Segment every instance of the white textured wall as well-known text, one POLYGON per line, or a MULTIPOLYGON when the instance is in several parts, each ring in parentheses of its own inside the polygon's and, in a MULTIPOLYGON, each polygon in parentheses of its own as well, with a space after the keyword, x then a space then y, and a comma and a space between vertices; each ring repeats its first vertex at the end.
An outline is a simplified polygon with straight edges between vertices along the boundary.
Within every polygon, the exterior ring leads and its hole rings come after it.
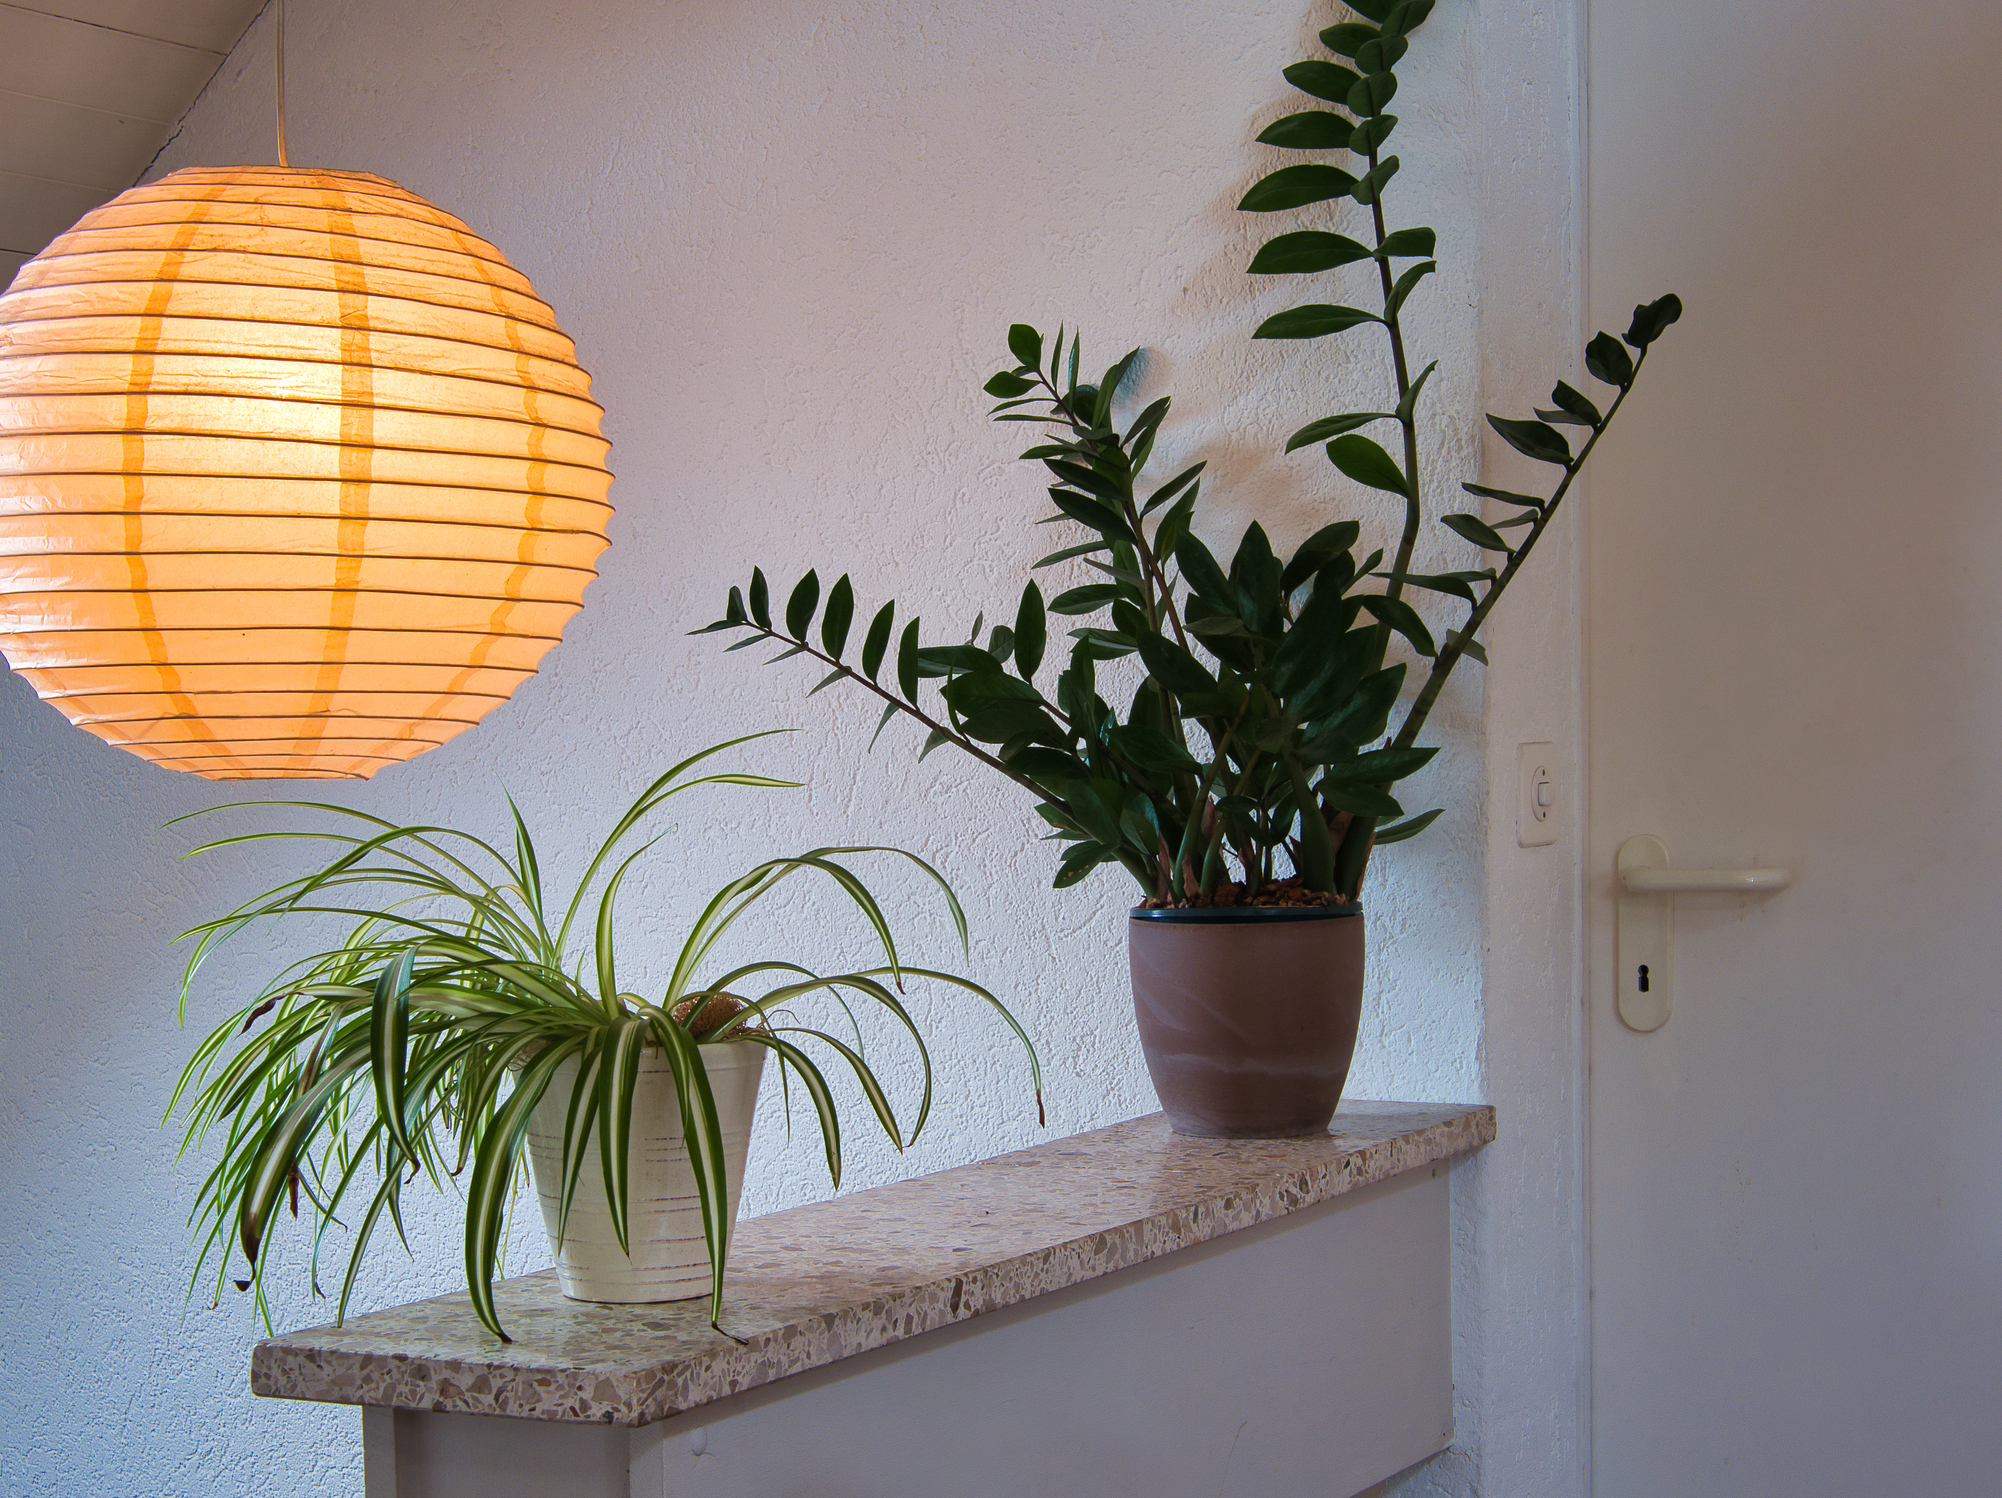
MULTIPOLYGON (((815 842, 893 841, 933 856, 961 890, 976 934, 970 972, 1002 993, 1038 1036, 1048 1076, 1050 1135, 1038 1134, 1012 1041, 963 1005, 932 1004, 942 1099, 928 1135, 902 1158, 853 1129, 853 1185, 917 1174, 1151 1109, 1128 1014, 1117 872, 1058 896, 1026 798, 893 727, 865 758, 874 710, 837 690, 801 704, 812 675, 686 636, 757 561, 784 587, 807 566, 855 573, 861 609, 892 596, 941 633, 1014 606, 1025 564, 1051 547, 1035 476, 1011 461, 1021 431, 989 426, 980 392, 1012 320, 1080 325, 1101 363, 1144 343, 1143 398, 1177 393, 1159 462, 1210 459, 1208 538, 1222 545, 1256 516, 1287 546, 1330 517, 1331 471, 1313 455, 1275 456, 1286 432, 1327 410, 1375 403, 1378 371, 1332 346, 1252 345, 1249 328, 1294 296, 1240 274, 1262 232, 1232 205, 1279 157, 1250 138, 1297 101, 1278 76, 1335 14, 1328 5, 913 5, 904 0, 627 5, 485 0, 421 7, 333 0, 293 8, 289 86, 293 160, 374 170, 430 197, 498 243, 556 307, 608 409, 619 516, 585 611, 538 677, 475 732, 372 783, 327 794, 376 813, 497 829, 500 786, 512 789, 561 862, 669 755, 721 736, 784 723, 803 730, 748 757, 814 785, 774 799, 727 792, 684 803, 651 871, 629 886, 630 964, 658 961, 689 902, 758 856, 815 842)), ((181 1311, 182 1215, 197 1177, 156 1124, 182 1058, 260 971, 256 949, 218 967, 184 1034, 173 1023, 174 933, 291 870, 276 850, 178 864, 191 834, 164 821, 242 793, 153 770, 70 729, 12 676, 0 682, 0 784, 7 823, 0 1000, 0 1487, 7 1492, 336 1492, 359 1483, 355 1413, 251 1400, 243 1386, 252 1326, 242 1303, 181 1311)), ((1564 1492, 1576 1443, 1575 919, 1568 851, 1515 852, 1507 789, 1490 806, 1480 770, 1512 765, 1517 739, 1576 740, 1569 540, 1558 537, 1500 623, 1489 747, 1471 674, 1433 720, 1445 751, 1424 789, 1451 809, 1427 838, 1380 854, 1370 885, 1371 994, 1352 1090, 1358 1095, 1497 1101, 1504 1137, 1457 1185, 1460 1442, 1412 1491, 1564 1492)), ((1406 66, 1396 217, 1440 228, 1446 268, 1414 302, 1417 347, 1445 362, 1433 386, 1438 474, 1472 472, 1478 399, 1511 410, 1542 394, 1572 337, 1570 32, 1529 0, 1444 0, 1406 66), (1476 353, 1482 324, 1510 336, 1518 356, 1476 353)), ((160 165, 270 159, 268 17, 218 75, 160 165)), ((364 1275, 364 1304, 398 1303, 457 1283, 456 1227, 449 1207, 420 1225, 415 1264, 386 1247, 364 1275)), ((787 1147, 770 1109, 752 1162, 746 1209, 766 1211, 825 1193, 811 1130, 787 1147)), ((917 883, 887 875, 926 957, 953 957, 917 883)), ((783 952, 812 952, 832 907, 814 903, 770 932, 783 952)), ((292 1325, 325 1318, 288 1278, 277 1314, 292 1325)), ((544 1252, 524 1235, 516 1269, 544 1252)))

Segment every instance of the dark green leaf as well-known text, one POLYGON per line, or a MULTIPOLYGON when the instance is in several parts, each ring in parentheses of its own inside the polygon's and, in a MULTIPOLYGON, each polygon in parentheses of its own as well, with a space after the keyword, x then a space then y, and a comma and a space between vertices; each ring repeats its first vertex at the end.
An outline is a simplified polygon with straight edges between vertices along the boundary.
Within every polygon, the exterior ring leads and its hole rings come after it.
POLYGON ((874 745, 883 730, 891 720, 901 709, 900 705, 893 702, 886 705, 881 714, 875 730, 865 752, 873 752, 874 745))
POLYGON ((1320 789, 1323 800, 1334 810, 1369 816, 1397 816, 1402 814, 1402 806, 1387 792, 1365 784, 1343 783, 1329 784, 1324 781, 1320 789))
POLYGON ((1644 349, 1659 337, 1666 327, 1680 319, 1683 309, 1679 296, 1669 294, 1653 302, 1637 306, 1625 342, 1637 349, 1644 349))
POLYGON ((1469 638, 1457 631, 1448 631, 1446 638, 1448 646, 1457 645, 1462 653, 1478 661, 1484 666, 1488 664, 1488 656, 1483 646, 1476 640, 1469 638))
POLYGON ((1293 64, 1283 70, 1283 77, 1296 88, 1317 98, 1334 103, 1343 103, 1364 80, 1354 71, 1330 62, 1311 60, 1293 64))
POLYGON ((1595 404, 1569 384, 1560 380, 1554 387, 1550 398, 1554 405, 1587 424, 1595 428, 1602 424, 1603 418, 1595 404))
POLYGON ((1151 676, 1175 694, 1215 692, 1217 688, 1216 680, 1185 648, 1158 635, 1146 634, 1137 639, 1137 648, 1143 662, 1151 676))
POLYGON ((1283 698, 1290 698, 1314 682, 1329 664, 1346 628, 1350 611, 1340 593, 1325 591, 1314 594, 1273 657, 1272 682, 1283 698))
POLYGON ((1528 508, 1540 512, 1544 506, 1544 501, 1527 495, 1471 483, 1463 482, 1462 489, 1478 496, 1528 508))
POLYGON ((1126 761, 1143 770, 1198 773, 1204 768, 1191 756, 1184 743, 1158 729, 1141 726, 1126 725, 1112 728, 1109 736, 1113 749, 1126 761))
POLYGON ((1401 468, 1383 447, 1371 439, 1350 433, 1336 438, 1327 445, 1329 459, 1340 471, 1353 480, 1367 486, 1402 496, 1409 495, 1409 484, 1401 468))
POLYGON ((1192 488, 1162 519, 1155 532, 1154 549, 1157 556, 1172 556, 1190 526, 1197 494, 1192 488))
POLYGON ((1184 578, 1192 589, 1218 609, 1235 614, 1235 590, 1205 543, 1192 534, 1182 538, 1174 554, 1184 578))
POLYGON ((1046 619, 1044 602, 1038 586, 1031 580, 1025 587, 1018 608, 1014 630, 1016 663, 1019 674, 1026 680, 1032 677, 1042 661, 1046 645, 1046 619))
POLYGON ((818 605, 820 585, 815 571, 810 570, 800 581, 789 598, 786 609, 786 622, 788 635, 797 640, 804 639, 818 605))
POLYGON ((1086 542, 1059 550, 1040 559, 1032 565, 1032 569, 1039 569, 1076 557, 1109 550, 1111 543, 1102 540, 1086 542))
POLYGON ((1404 778, 1422 768, 1434 758, 1438 751, 1432 747, 1388 748, 1364 753, 1355 758, 1330 767, 1327 772, 1328 782, 1361 782, 1378 785, 1388 785, 1404 778))
POLYGON ((822 643, 828 656, 838 662, 844 649, 852 620, 854 604, 853 591, 848 575, 843 574, 830 591, 822 622, 822 643))
POLYGON ((894 602, 887 602, 874 617, 865 636, 862 658, 862 666, 865 676, 872 680, 876 677, 887 649, 894 613, 894 602))
POLYGON ((1406 36, 1417 27, 1430 15, 1435 0, 1402 0, 1393 5, 1382 19, 1385 35, 1406 36))
POLYGON ((925 647, 917 652, 918 675, 929 677, 945 676, 956 672, 975 672, 998 673, 1001 667, 993 656, 972 643, 925 647))
POLYGON ((1357 522, 1345 521, 1325 526, 1302 543, 1284 569, 1280 585, 1283 593, 1290 595, 1337 556, 1353 547, 1359 537, 1360 527, 1357 522))
POLYGON ((1318 34, 1322 43, 1338 55, 1351 58, 1365 45, 1382 35, 1377 26, 1350 22, 1337 24, 1324 29, 1318 34))
POLYGON ((1376 254, 1380 258, 1405 257, 1429 258, 1436 253, 1436 233, 1432 228, 1421 227, 1394 231, 1386 235, 1376 254))
POLYGON ((1409 422, 1413 417, 1420 394, 1431 376, 1438 367, 1438 361, 1434 360, 1425 367, 1411 384, 1400 401, 1397 414, 1399 419, 1409 422))
POLYGON ((1246 271, 1250 274, 1308 273, 1320 271, 1370 258, 1371 253, 1366 246, 1346 236, 1320 231, 1300 231, 1279 236, 1263 245, 1246 271))
POLYGON ((991 632, 987 650, 990 655, 1005 668, 1014 655, 1015 635, 1011 626, 997 624, 991 632))
POLYGON ((1593 427, 1594 423, 1574 413, 1560 409, 1548 409, 1539 407, 1533 409, 1535 415, 1539 420, 1556 425, 1568 425, 1586 427, 1593 427))
POLYGON ((1561 433, 1547 423, 1504 418, 1489 414, 1488 423, 1516 450, 1535 460, 1567 467, 1572 457, 1568 443, 1561 433))
POLYGON ((845 678, 847 674, 843 669, 837 669, 826 674, 808 693, 808 697, 815 695, 826 688, 845 678))
POLYGON ((1379 420, 1395 419, 1391 413, 1366 412, 1340 415, 1320 419, 1297 431, 1287 442, 1285 451, 1291 452, 1310 445, 1314 445, 1379 420))
POLYGON ((1631 383, 1634 373, 1633 362, 1625 347, 1617 339, 1602 331, 1589 342, 1585 351, 1585 361, 1589 372, 1598 380, 1624 388, 1631 383))
POLYGON ((1065 515, 1110 538, 1133 541, 1132 531, 1119 511, 1099 500, 1073 490, 1053 486, 1049 492, 1051 499, 1065 515))
POLYGON ((1042 357, 1042 338, 1038 330, 1028 324, 1011 324, 1008 336, 1008 347, 1022 366, 1031 369, 1040 369, 1042 357))
POLYGON ((1472 589, 1470 579, 1451 573, 1432 575, 1393 572, 1387 575, 1388 580, 1462 599, 1471 605, 1479 601, 1472 589))
POLYGON ((1394 316, 1422 280, 1437 269, 1437 262, 1428 260, 1408 268, 1398 277, 1387 303, 1388 310, 1385 316, 1394 316))
POLYGON ((1041 785, 1053 782, 1079 779, 1087 776, 1086 768, 1076 756, 1051 747, 1031 746, 1022 748, 1006 760, 1010 768, 1041 785))
POLYGON ((1398 83, 1394 73, 1378 72, 1356 79, 1344 96, 1332 101, 1344 104, 1359 119, 1379 115, 1396 94, 1398 83))
POLYGON ((1357 68, 1367 76, 1390 72, 1406 53, 1409 45, 1402 36, 1386 33, 1379 38, 1364 45, 1354 56, 1357 68))
POLYGON ((1207 464, 1203 461, 1190 466, 1158 488, 1150 495, 1141 511, 1143 516, 1151 513, 1157 508, 1173 500, 1187 487, 1194 484, 1207 464))
POLYGON ((1398 116, 1384 112, 1359 124, 1351 136, 1348 145, 1350 150, 1366 156, 1374 154, 1389 137, 1398 124, 1398 116))
POLYGON ((1366 594, 1361 597, 1362 606, 1375 617, 1406 638, 1421 656, 1430 657, 1436 655, 1436 645, 1428 629, 1414 608, 1400 600, 1394 600, 1382 595, 1366 594))
POLYGON ((767 581, 760 568, 754 567, 749 590, 749 603, 751 618, 761 629, 771 630, 767 581))
POLYGON ((1080 651, 1088 658, 1098 660, 1116 659, 1132 653, 1135 647, 1133 638, 1110 631, 1087 627, 1070 631, 1070 635, 1079 642, 1073 651, 1073 660, 1080 651))
POLYGON ((1066 852, 1053 881, 1053 888, 1062 889, 1075 885, 1099 865, 1116 859, 1117 852, 1098 843, 1079 843, 1066 852))
POLYGON ((1256 137, 1257 142, 1290 149, 1324 150, 1345 149, 1356 126, 1345 117, 1324 111, 1303 111, 1286 116, 1274 122, 1256 137))
POLYGON ((1343 197, 1351 193, 1355 180, 1352 174, 1324 164, 1300 164, 1275 171, 1254 184, 1237 206, 1241 211, 1256 212, 1278 211, 1343 197))
POLYGON ((1048 612, 1069 616, 1089 614, 1107 605, 1120 595, 1120 588, 1114 584, 1089 584, 1067 590, 1049 601, 1048 612))
POLYGON ((1000 400, 1011 400, 1033 391, 1037 387, 1031 380, 1008 371, 995 373, 983 386, 984 391, 1000 400))
POLYGON ((997 744, 1027 736, 1062 739, 1053 722, 1042 708, 1026 701, 994 705, 967 716, 960 725, 965 735, 979 742, 997 744))
POLYGON ((1441 516, 1441 523, 1463 538, 1484 549, 1512 555, 1512 549, 1503 537, 1481 519, 1469 513, 1454 513, 1441 516))
POLYGON ((727 628, 742 625, 746 619, 744 600, 739 589, 733 586, 728 591, 725 616, 722 622, 727 628))
POLYGON ((943 730, 935 729, 929 732, 918 758, 920 762, 936 749, 952 742, 950 735, 943 730))
POLYGON ((1427 828, 1442 814, 1443 808, 1431 810, 1377 831, 1374 838, 1375 846, 1380 847, 1407 840, 1416 836, 1427 828))
POLYGON ((1255 339, 1305 339, 1323 337, 1364 323, 1381 322, 1381 318, 1359 309, 1325 304, 1310 304, 1294 308, 1266 319, 1253 333, 1255 339))
POLYGON ((897 665, 899 687, 905 699, 915 705, 918 699, 919 619, 914 619, 906 626, 900 641, 897 665))

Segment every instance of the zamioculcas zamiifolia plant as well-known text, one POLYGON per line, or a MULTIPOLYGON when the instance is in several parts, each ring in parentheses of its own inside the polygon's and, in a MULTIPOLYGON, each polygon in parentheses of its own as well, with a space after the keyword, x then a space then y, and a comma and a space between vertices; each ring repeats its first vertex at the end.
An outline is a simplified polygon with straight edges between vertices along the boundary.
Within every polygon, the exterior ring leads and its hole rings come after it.
POLYGON ((1014 363, 988 380, 997 420, 1041 422, 1051 430, 1022 456, 1048 470, 1055 520, 1081 528, 1084 538, 1039 560, 1037 569, 1079 560, 1098 577, 1047 599, 1031 580, 1011 622, 955 643, 923 644, 918 622, 883 603, 865 631, 858 657, 846 655, 856 601, 846 574, 822 598, 817 572, 806 573, 776 616, 760 569, 707 629, 744 632, 733 649, 768 641, 827 668, 819 688, 846 680, 885 701, 877 732, 900 713, 928 730, 923 753, 950 744, 1024 787, 1064 848, 1055 881, 1061 888, 1107 862, 1124 867, 1150 904, 1341 903, 1358 897, 1372 849, 1419 834, 1440 811, 1408 815, 1392 790, 1436 753, 1418 741, 1452 671, 1466 657, 1485 661, 1479 630, 1526 562, 1633 386, 1652 344, 1682 311, 1672 294, 1637 308, 1624 342, 1601 331, 1584 349, 1584 369, 1613 393, 1605 406, 1562 380, 1532 420, 1488 416, 1489 427, 1517 453, 1559 471, 1545 493, 1462 484, 1511 514, 1493 521, 1472 510, 1441 515, 1440 523, 1482 553, 1482 565, 1427 575, 1412 570, 1430 493, 1420 466, 1421 399, 1437 361, 1414 372, 1402 318, 1407 301, 1437 266, 1434 229, 1391 225, 1384 195, 1400 164, 1385 148, 1395 132, 1396 67, 1434 0, 1354 0, 1357 17, 1320 33, 1333 58, 1295 63, 1285 77, 1320 105, 1279 119, 1258 138, 1280 149, 1336 158, 1284 166, 1255 183, 1239 207, 1262 215, 1311 208, 1331 226, 1360 211, 1366 240, 1320 226, 1292 229, 1266 242, 1248 268, 1253 275, 1345 275, 1370 288, 1373 306, 1309 303, 1268 318, 1253 336, 1274 340, 1373 335, 1386 345, 1393 379, 1382 410, 1335 413, 1301 428, 1286 448, 1323 447, 1339 475, 1399 506, 1395 547, 1359 557, 1360 523, 1338 518, 1282 558, 1254 522, 1224 563, 1196 532, 1201 462, 1158 482, 1142 478, 1170 400, 1121 417, 1119 394, 1136 355, 1128 354, 1094 383, 1079 383, 1080 341, 1017 324, 1008 337, 1014 363), (1122 708, 1100 694, 1100 663, 1136 656, 1144 675, 1122 708), (1062 666, 1045 670, 1050 614, 1076 621, 1062 666), (1439 629, 1413 607, 1419 592, 1460 603, 1465 614, 1439 629), (1398 639, 1425 671, 1411 696, 1398 639), (1575 451, 1560 425, 1582 434, 1575 451))
POLYGON ((179 1082, 169 1113, 191 1089, 183 1151, 220 1132, 224 1143, 190 1217, 201 1247, 194 1283, 229 1279, 232 1244, 245 1258, 238 1289, 256 1289, 260 1312, 281 1207, 310 1217, 312 1287, 329 1228, 352 1225, 352 1246, 336 1312, 344 1315, 362 1257, 385 1212, 402 1237, 401 1191, 421 1173, 439 1190, 455 1178, 463 1189, 465 1280, 479 1319, 505 1341, 492 1294, 507 1208, 532 1116, 566 1061, 578 1063, 564 1106, 561 1215, 567 1215, 592 1154, 624 1250, 634 1089, 643 1051, 658 1047, 672 1071, 711 1264, 710 1320, 720 1315, 729 1205, 723 1148, 703 1055, 721 1046, 762 1046, 813 1103, 832 1180, 841 1178, 840 1125, 827 1079, 802 1040, 847 1064, 892 1144, 900 1149, 922 1130, 933 1102, 930 1053, 899 992, 913 976, 956 987, 990 1004, 1027 1048, 1040 1117, 1040 1072, 1026 1033, 994 995, 967 978, 902 962, 885 911, 844 860, 872 853, 906 858, 937 883, 965 950, 965 916, 942 876, 917 856, 887 847, 828 847, 763 861, 714 892, 689 930, 656 997, 643 996, 619 968, 617 894, 631 868, 662 834, 623 852, 627 839, 671 797, 704 784, 786 789, 799 783, 734 771, 688 773, 738 738, 683 759, 645 789, 596 849, 567 900, 546 886, 529 829, 512 803, 512 849, 448 827, 397 825, 345 807, 293 801, 249 803, 325 815, 316 827, 223 837, 193 852, 280 838, 332 845, 331 860, 186 933, 197 940, 182 980, 182 1017, 203 960, 244 928, 268 920, 340 937, 295 959, 200 1044, 179 1082), (756 928, 766 896, 800 873, 826 878, 853 903, 883 956, 881 965, 823 975, 780 955, 709 972, 715 945, 740 920, 756 928), (876 1008, 912 1039, 925 1081, 908 1132, 864 1053, 853 1001, 876 1008), (796 1022, 793 1011, 819 996, 845 1010, 849 1039, 796 1022), (757 998, 732 992, 754 982, 765 989, 757 998))

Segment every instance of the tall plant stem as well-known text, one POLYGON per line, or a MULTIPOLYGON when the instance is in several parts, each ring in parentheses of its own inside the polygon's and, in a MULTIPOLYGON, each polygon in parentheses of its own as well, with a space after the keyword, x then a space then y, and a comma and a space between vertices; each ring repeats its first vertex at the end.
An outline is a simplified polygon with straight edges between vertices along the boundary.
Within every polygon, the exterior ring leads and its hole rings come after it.
MULTIPOLYGON (((1388 258, 1378 255, 1378 265, 1398 398, 1398 413, 1403 435, 1406 513, 1391 577, 1386 586, 1386 596, 1393 601, 1400 599, 1422 521, 1418 442, 1415 410, 1405 409, 1410 392, 1409 372, 1398 309, 1392 306, 1395 284, 1388 258)), ((1379 252, 1387 237, 1380 186, 1372 195, 1372 224, 1379 252)), ((1394 631, 1388 621, 1379 624, 1371 669, 1381 669, 1394 631)), ((1378 166, 1377 151, 1373 148, 1368 156, 1372 173, 1378 166)))
POLYGON ((1521 545, 1514 550, 1508 563, 1470 614, 1456 638, 1441 649, 1432 664, 1421 692, 1412 704, 1392 745, 1399 749, 1413 746, 1449 677, 1508 584, 1514 579, 1558 510, 1566 494, 1602 435, 1607 431, 1637 380, 1649 350, 1642 348, 1632 376, 1606 412, 1598 426, 1568 466, 1563 479, 1542 508, 1521 545))

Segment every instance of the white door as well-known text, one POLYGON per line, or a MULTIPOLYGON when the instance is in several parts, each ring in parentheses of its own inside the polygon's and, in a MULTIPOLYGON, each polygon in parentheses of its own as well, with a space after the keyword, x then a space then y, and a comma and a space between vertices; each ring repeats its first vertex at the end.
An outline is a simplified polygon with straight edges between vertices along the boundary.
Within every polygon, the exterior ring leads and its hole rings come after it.
POLYGON ((2002 81, 2002 6, 1993 1, 1587 0, 1589 320, 1620 333, 1635 302, 1675 290, 1688 312, 1661 342, 1590 480, 1588 535, 1589 1246, 1592 1284, 1592 1467, 1597 1498, 2002 1493, 1996 1374, 2002 1363, 2002 81), (1769 898, 1677 897, 1674 1016, 1650 1035, 1624 1027, 1615 1010, 1612 873, 1616 847, 1632 833, 1659 834, 1680 866, 1786 865, 1795 887, 1769 898))

